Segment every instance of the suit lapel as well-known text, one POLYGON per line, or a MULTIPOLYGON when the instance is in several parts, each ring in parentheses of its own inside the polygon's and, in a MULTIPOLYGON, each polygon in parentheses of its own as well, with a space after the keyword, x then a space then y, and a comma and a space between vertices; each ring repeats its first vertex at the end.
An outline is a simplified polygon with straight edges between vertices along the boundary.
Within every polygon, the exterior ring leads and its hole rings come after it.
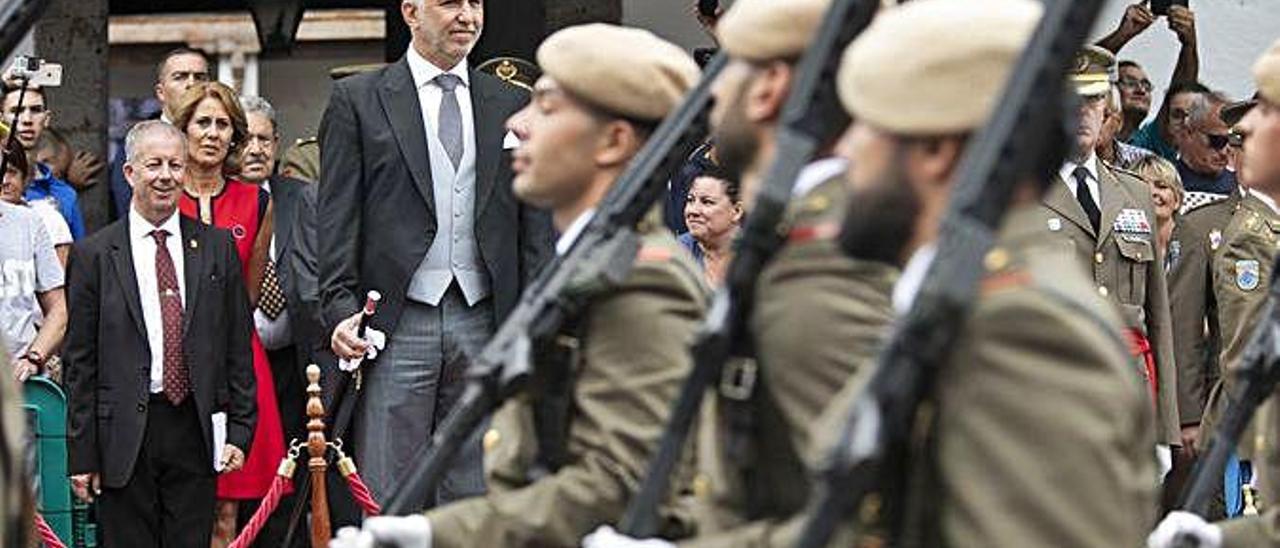
POLYGON ((125 297, 126 307, 141 335, 145 338, 147 334, 144 317, 142 313, 136 272, 133 262, 130 238, 129 219, 125 217, 124 222, 118 226, 120 230, 114 235, 110 244, 112 262, 116 276, 125 297))
POLYGON ((1096 237, 1096 234, 1083 209, 1077 200, 1070 192, 1066 184, 1059 176, 1055 175, 1050 189, 1043 198, 1043 204, 1078 226, 1088 234, 1096 237))
POLYGON ((501 109, 494 107, 485 108, 497 97, 500 84, 482 73, 472 70, 470 75, 472 99, 472 108, 475 132, 476 160, 476 186, 474 210, 476 219, 480 219, 489 202, 489 198, 496 184, 496 173, 502 152, 502 140, 505 134, 505 120, 501 119, 503 114, 501 109))
POLYGON ((402 155, 415 183, 423 197, 429 210, 434 214, 434 199, 429 161, 429 155, 420 103, 407 60, 402 58, 385 71, 378 93, 383 108, 402 155))
POLYGON ((183 333, 186 334, 201 291, 200 281, 204 278, 203 273, 203 252, 196 222, 183 215, 180 219, 180 228, 182 235, 181 246, 184 258, 183 273, 185 284, 185 292, 183 322, 183 333))
POLYGON ((1100 161, 1098 165, 1099 185, 1099 192, 1101 196, 1101 209, 1100 236, 1096 239, 1100 246, 1111 233, 1115 221, 1123 207, 1127 203, 1125 191, 1121 188, 1119 183, 1110 172, 1100 161))
POLYGON ((285 256, 291 242, 293 223, 293 210, 297 203, 297 199, 294 193, 299 191, 282 178, 276 178, 271 184, 272 196, 272 206, 274 213, 273 236, 276 249, 277 263, 283 262, 278 259, 285 256))

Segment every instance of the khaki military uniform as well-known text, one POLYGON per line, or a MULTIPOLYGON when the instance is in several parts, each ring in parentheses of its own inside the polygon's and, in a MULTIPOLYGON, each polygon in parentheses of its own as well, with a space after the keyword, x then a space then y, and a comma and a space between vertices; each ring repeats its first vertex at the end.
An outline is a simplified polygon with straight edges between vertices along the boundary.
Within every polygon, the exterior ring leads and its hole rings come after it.
POLYGON ((1239 203, 1241 195, 1233 194, 1184 212, 1175 224, 1169 251, 1171 268, 1168 273, 1168 279, 1175 361, 1178 371, 1178 404, 1181 426, 1199 425, 1211 389, 1219 377, 1218 356, 1222 345, 1212 281, 1213 259, 1222 245, 1223 233, 1239 203))
POLYGON ((485 435, 487 494, 429 510, 434 547, 576 546, 581 538, 601 524, 616 522, 640 483, 669 416, 671 404, 692 366, 688 346, 706 305, 706 291, 698 268, 669 233, 664 230, 645 234, 635 265, 625 282, 592 298, 581 314, 569 322, 575 326, 556 338, 569 366, 568 404, 564 428, 563 465, 547 470, 538 457, 541 450, 535 422, 538 404, 533 393, 525 392, 506 402, 494 415, 491 430, 485 435))
MULTIPOLYGON (((1051 233, 1067 239, 1093 278, 1095 291, 1117 305, 1126 327, 1143 332, 1149 341, 1156 365, 1158 381, 1156 430, 1158 443, 1181 446, 1180 424, 1177 406, 1177 371, 1174 360, 1169 302, 1162 256, 1155 243, 1155 213, 1148 185, 1133 175, 1098 162, 1097 169, 1101 211, 1100 234, 1095 233, 1085 213, 1060 177, 1055 177, 1043 200, 1044 207, 1042 225, 1051 233)), ((1139 365, 1136 372, 1145 376, 1145 368, 1139 365)))
POLYGON ((299 139, 285 151, 280 160, 280 174, 311 183, 318 183, 320 174, 320 153, 318 141, 315 137, 299 139))
MULTIPOLYGON (((1225 396, 1234 380, 1232 373, 1249 342, 1260 318, 1260 312, 1267 299, 1273 262, 1280 245, 1280 215, 1251 193, 1241 200, 1239 208, 1223 234, 1223 242, 1213 266, 1213 290, 1218 306, 1218 318, 1223 340, 1223 347, 1219 359, 1222 375, 1211 391, 1203 420, 1204 436, 1210 435, 1225 408, 1225 396)), ((1252 453, 1250 444, 1241 444, 1240 458, 1248 458, 1252 453)), ((1246 433, 1243 439, 1248 440, 1252 434, 1246 433)))
POLYGON ((1277 407, 1280 395, 1274 395, 1262 405, 1254 419, 1254 424, 1258 426, 1256 435, 1243 437, 1240 446, 1242 450, 1249 449, 1258 457, 1253 462, 1262 510, 1259 515, 1234 519, 1219 523, 1223 532, 1223 548, 1248 548, 1270 546, 1280 546, 1280 411, 1277 407))
POLYGON ((750 325, 759 371, 753 397, 745 398, 740 384, 723 384, 707 398, 697 441, 699 472, 694 484, 698 537, 686 542, 692 546, 748 546, 775 521, 785 519, 801 510, 809 494, 809 475, 803 457, 813 452, 811 427, 834 395, 857 372, 873 360, 893 317, 890 297, 898 269, 888 264, 849 259, 835 243, 848 194, 842 176, 820 184, 791 206, 791 239, 760 275, 750 325))

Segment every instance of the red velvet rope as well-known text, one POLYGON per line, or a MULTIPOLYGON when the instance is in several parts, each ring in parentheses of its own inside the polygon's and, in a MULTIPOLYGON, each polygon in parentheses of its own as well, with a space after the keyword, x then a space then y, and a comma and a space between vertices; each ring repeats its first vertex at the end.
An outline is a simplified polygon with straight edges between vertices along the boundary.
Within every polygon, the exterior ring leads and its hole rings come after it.
POLYGON ((355 500, 361 507, 366 516, 371 517, 380 515, 381 510, 380 506, 374 499, 371 493, 357 472, 353 472, 345 476, 350 490, 355 500))
POLYGON ((284 493, 292 488, 292 478, 276 474, 270 487, 261 504, 246 526, 237 537, 229 546, 229 548, 244 548, 250 545, 261 531, 267 520, 277 507, 284 493))
POLYGON ((46 548, 66 548, 65 544, 60 540, 41 514, 37 512, 34 515, 34 524, 35 528, 46 548))

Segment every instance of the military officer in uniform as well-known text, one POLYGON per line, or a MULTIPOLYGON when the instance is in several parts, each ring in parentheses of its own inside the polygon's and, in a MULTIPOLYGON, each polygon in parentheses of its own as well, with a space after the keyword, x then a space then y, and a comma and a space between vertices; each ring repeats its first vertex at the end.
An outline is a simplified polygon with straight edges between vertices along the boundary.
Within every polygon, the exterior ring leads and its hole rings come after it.
MULTIPOLYGON (((1115 308, 1108 306, 1072 252, 1046 230, 1044 214, 1036 204, 1045 186, 1029 179, 1018 184, 996 246, 985 257, 980 293, 915 431, 921 433, 911 458, 912 488, 906 495, 908 531, 921 546, 1034 546, 1112 547, 1139 544, 1146 524, 1154 521, 1156 473, 1151 454, 1155 430, 1149 392, 1132 369, 1115 308)), ((846 138, 853 192, 841 239, 846 250, 856 255, 889 242, 899 245, 904 274, 894 290, 895 309, 908 310, 933 256, 938 227, 966 139, 986 122, 1004 81, 1038 21, 1041 5, 1029 0, 986 2, 981 11, 960 0, 915 1, 881 14, 847 52, 838 77, 840 97, 856 121, 846 138), (919 212, 904 223, 889 222, 893 208, 919 212), (902 95, 919 89, 916 98, 902 95)), ((838 404, 832 416, 843 418, 848 405, 838 404)), ((841 396, 848 399, 859 387, 850 385, 841 396)), ((822 429, 834 437, 838 428, 822 429)))
MULTIPOLYGON (((311 183, 319 182, 320 166, 320 147, 316 137, 312 136, 298 139, 281 155, 279 167, 280 174, 311 183)), ((336 81, 349 76, 380 69, 384 67, 386 63, 369 63, 334 67, 328 72, 331 80, 336 81)))
MULTIPOLYGON (((696 439, 698 471, 693 483, 696 536, 681 541, 682 546, 733 547, 755 543, 778 522, 798 512, 809 494, 809 477, 802 457, 812 452, 812 424, 840 387, 873 357, 891 322, 890 292, 898 270, 887 261, 845 258, 834 242, 848 192, 843 182, 846 163, 827 150, 800 172, 787 220, 789 240, 760 274, 749 325, 756 359, 730 362, 722 378, 739 381, 718 383, 707 395, 696 439)), ((724 14, 716 29, 720 44, 732 59, 714 88, 716 106, 711 116, 719 161, 741 185, 749 209, 775 154, 773 147, 782 110, 795 77, 795 63, 815 35, 830 0, 739 0, 724 14)), ((588 547, 625 546, 630 541, 605 529, 585 542, 588 547)))
MULTIPOLYGON (((601 289, 562 330, 549 353, 559 358, 537 363, 541 391, 517 395, 497 410, 485 439, 488 494, 435 508, 421 516, 367 520, 364 531, 344 530, 333 546, 368 546, 375 542, 421 547, 571 546, 599 524, 617 520, 638 484, 655 449, 675 396, 691 365, 687 345, 704 310, 707 291, 697 267, 660 222, 647 222, 633 269, 619 286, 601 289)), ((549 209, 561 237, 555 248, 563 254, 588 223, 596 206, 661 119, 674 109, 699 76, 697 65, 684 51, 646 31, 601 24, 565 28, 548 38, 537 51, 544 72, 528 106, 512 116, 529 129, 525 140, 514 153, 515 193, 533 206, 549 209)))
POLYGON ((1114 56, 1101 48, 1086 45, 1069 76, 1081 98, 1076 152, 1067 160, 1043 197, 1045 227, 1054 235, 1069 240, 1094 281, 1095 291, 1117 306, 1126 325, 1131 351, 1138 360, 1139 373, 1151 388, 1157 412, 1156 439, 1164 472, 1172 464, 1169 447, 1182 445, 1177 405, 1177 372, 1174 360, 1170 312, 1163 258, 1154 241, 1155 215, 1149 186, 1137 176, 1101 162, 1094 151, 1104 114, 1114 56))
MULTIPOLYGON (((1247 338, 1236 337, 1258 321, 1247 312, 1262 303, 1272 274, 1269 267, 1276 253, 1275 246, 1267 250, 1268 242, 1275 243, 1275 232, 1270 228, 1277 218, 1273 207, 1280 195, 1280 42, 1276 42, 1254 65, 1253 74, 1259 90, 1258 104, 1239 122, 1238 131, 1245 136, 1240 174, 1242 182, 1249 187, 1250 198, 1246 198, 1230 225, 1239 225, 1247 235, 1241 243, 1225 242, 1216 270, 1232 277, 1219 285, 1225 290, 1229 284, 1235 287, 1232 304, 1219 303, 1224 325, 1223 336, 1231 340, 1223 354, 1224 378, 1230 379, 1233 364, 1229 359, 1237 357, 1247 338), (1227 331, 1226 305, 1245 317, 1235 323, 1234 334, 1227 331), (1238 245, 1228 254, 1227 245, 1238 245), (1256 269, 1249 261, 1259 261, 1256 269)), ((1148 538, 1149 548, 1170 548, 1179 545, 1182 535, 1192 536, 1199 548, 1230 548, 1280 545, 1280 506, 1273 503, 1280 499, 1280 423, 1279 397, 1274 395, 1263 405, 1254 421, 1256 435, 1243 437, 1240 449, 1257 453, 1258 480, 1262 500, 1272 506, 1262 508, 1261 514, 1210 524, 1196 515, 1185 512, 1172 512, 1148 538)))

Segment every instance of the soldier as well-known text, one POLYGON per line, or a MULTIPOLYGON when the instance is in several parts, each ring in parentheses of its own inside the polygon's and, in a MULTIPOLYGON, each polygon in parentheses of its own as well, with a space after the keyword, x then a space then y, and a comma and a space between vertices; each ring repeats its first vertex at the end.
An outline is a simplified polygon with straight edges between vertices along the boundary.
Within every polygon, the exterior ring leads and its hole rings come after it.
MULTIPOLYGON (((656 223, 646 228, 633 270, 620 286, 600 290, 555 338, 554 362, 539 360, 540 392, 521 394, 506 402, 493 417, 492 429, 485 435, 488 494, 438 507, 421 516, 370 519, 361 533, 345 528, 333 546, 368 546, 375 542, 422 547, 569 546, 601 523, 617 520, 635 489, 655 448, 677 392, 691 365, 687 347, 707 296, 698 270, 670 233, 656 223), (565 424, 547 417, 568 416, 565 424)), ((550 210, 561 237, 555 248, 564 253, 591 218, 593 209, 663 117, 674 108, 699 76, 693 60, 677 47, 645 31, 601 24, 570 27, 549 37, 537 51, 544 72, 527 107, 513 116, 528 127, 527 137, 514 154, 516 195, 530 204, 550 210)))
MULTIPOLYGON (((1275 204, 1280 195, 1280 42, 1276 42, 1254 65, 1253 74, 1259 90, 1258 104, 1247 113, 1237 126, 1240 133, 1245 136, 1240 174, 1242 182, 1249 187, 1250 197, 1242 201, 1241 210, 1231 221, 1231 225, 1239 225, 1248 235, 1240 242, 1224 242, 1216 273, 1220 271, 1232 277, 1217 285, 1235 287, 1232 304, 1220 303, 1224 337, 1230 337, 1223 355, 1226 380, 1231 378, 1232 361, 1242 348, 1250 325, 1256 323, 1256 315, 1247 312, 1263 302, 1270 279, 1269 267, 1276 253, 1274 233, 1271 228, 1276 219, 1275 204), (1228 306, 1245 317, 1240 318, 1233 332, 1226 331, 1226 311, 1228 306), (1228 254, 1228 245, 1237 246, 1228 254), (1264 206, 1260 210, 1253 197, 1264 206)), ((1149 548, 1166 548, 1182 545, 1184 535, 1192 537, 1199 548, 1222 548, 1274 546, 1280 543, 1280 504, 1262 509, 1262 514, 1210 524, 1194 514, 1179 511, 1171 513, 1148 538, 1149 548)), ((1246 436, 1240 449, 1250 449, 1260 455, 1255 461, 1260 469, 1258 475, 1263 501, 1280 501, 1280 411, 1277 396, 1273 395, 1263 406, 1255 419, 1256 436, 1246 436)))
POLYGON ((1157 412, 1156 437, 1164 475, 1171 464, 1170 447, 1182 445, 1177 410, 1177 372, 1174 361, 1170 314, 1163 259, 1155 243, 1155 214, 1149 186, 1137 176, 1099 161, 1095 151, 1110 87, 1109 77, 1116 60, 1108 51, 1087 45, 1078 58, 1070 77, 1081 100, 1075 152, 1066 161, 1043 198, 1045 225, 1049 231, 1072 242, 1079 258, 1092 275, 1096 291, 1117 306, 1125 323, 1131 351, 1139 362, 1140 372, 1151 388, 1157 412))
MULTIPOLYGON (((320 147, 316 137, 312 136, 298 139, 281 155, 279 166, 279 174, 311 183, 319 182, 320 172, 320 147)), ((346 77, 383 68, 386 63, 370 63, 364 64, 346 65, 332 68, 329 72, 331 80, 336 81, 346 77)))
POLYGON ((531 93, 533 90, 533 86, 541 75, 541 70, 534 64, 518 57, 504 57, 492 58, 479 65, 476 70, 488 73, 509 84, 531 93))
MULTIPOLYGON (((721 376, 742 382, 717 384, 706 399, 697 436, 698 472, 693 484, 697 536, 681 543, 693 546, 749 546, 768 538, 777 523, 800 511, 809 493, 809 477, 802 457, 812 452, 812 424, 840 387, 874 356, 892 318, 890 294, 898 272, 888 261, 851 259, 842 255, 834 241, 848 191, 842 180, 847 163, 831 156, 830 146, 798 177, 787 221, 791 233, 787 243, 760 274, 749 326, 756 359, 731 361, 726 367, 736 371, 721 376)), ((795 76, 795 63, 814 36, 830 0, 738 0, 717 25, 718 40, 731 60, 714 89, 716 104, 712 117, 718 158, 731 177, 741 182, 745 202, 752 203, 775 153, 773 146, 783 108, 795 76)), ((588 538, 587 546, 625 546, 628 540, 605 532, 588 538)))

